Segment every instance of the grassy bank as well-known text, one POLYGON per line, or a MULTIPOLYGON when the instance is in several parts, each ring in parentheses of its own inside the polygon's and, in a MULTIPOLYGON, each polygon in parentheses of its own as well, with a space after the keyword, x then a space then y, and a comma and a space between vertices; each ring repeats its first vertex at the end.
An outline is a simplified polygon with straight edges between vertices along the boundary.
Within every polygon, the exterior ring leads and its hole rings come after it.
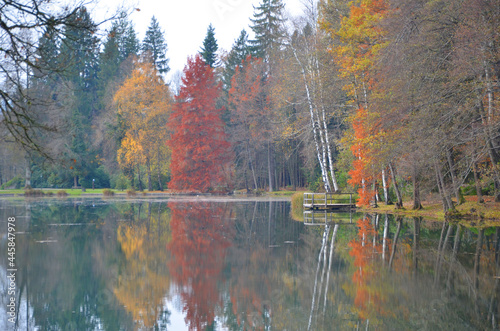
MULTIPOLYGON (((492 197, 485 197, 485 203, 477 203, 477 196, 465 196, 465 203, 456 206, 456 210, 444 212, 440 201, 432 200, 423 201, 423 209, 417 210, 412 210, 412 201, 405 201, 403 209, 395 209, 395 205, 386 205, 382 202, 376 207, 369 207, 365 206, 358 208, 357 212, 376 213, 388 213, 408 217, 421 217, 441 221, 448 219, 454 219, 468 222, 473 225, 478 224, 486 224, 499 225, 500 221, 500 203, 494 201, 492 197)), ((292 197, 292 217, 296 220, 301 220, 303 217, 303 192, 296 192, 292 197)))
POLYGON ((439 201, 429 201, 423 204, 423 209, 419 210, 413 210, 411 201, 404 203, 404 209, 395 209, 393 205, 379 204, 378 208, 370 207, 365 207, 359 209, 368 212, 377 212, 386 213, 384 212, 410 217, 425 217, 439 220, 450 219, 457 219, 468 220, 472 222, 485 221, 491 221, 500 222, 500 203, 494 201, 493 197, 485 197, 485 203, 477 203, 477 196, 466 196, 465 198, 466 202, 456 206, 456 211, 444 211, 442 205, 439 201))
MULTIPOLYGON (((82 196, 89 195, 87 196, 99 195, 103 195, 103 192, 110 189, 88 189, 84 192, 80 189, 47 189, 32 189, 27 192, 26 190, 22 189, 12 189, 0 190, 0 197, 5 196, 19 196, 19 197, 28 195, 29 196, 55 196, 53 197, 62 196, 82 196), (62 193, 65 192, 66 194, 62 193)), ((117 193, 126 193, 124 192, 115 190, 111 190, 117 193)))

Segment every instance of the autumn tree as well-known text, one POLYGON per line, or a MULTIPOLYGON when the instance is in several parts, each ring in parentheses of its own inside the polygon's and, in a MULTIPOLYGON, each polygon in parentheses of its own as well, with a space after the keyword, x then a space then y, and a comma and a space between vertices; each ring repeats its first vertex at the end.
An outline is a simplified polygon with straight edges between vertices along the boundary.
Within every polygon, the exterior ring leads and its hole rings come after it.
POLYGON ((239 66, 237 67, 231 83, 231 88, 229 91, 229 101, 231 117, 231 135, 237 158, 243 160, 243 166, 245 181, 247 177, 247 169, 251 174, 251 181, 253 189, 258 190, 257 156, 259 152, 265 151, 270 143, 268 139, 272 136, 271 131, 271 127, 268 121, 270 108, 266 93, 266 82, 265 77, 266 67, 262 60, 248 56, 246 60, 239 66))
POLYGON ((171 177, 169 188, 180 190, 193 190, 202 192, 217 191, 227 191, 230 186, 230 164, 231 160, 230 146, 227 140, 221 115, 222 109, 216 109, 216 100, 220 94, 221 87, 216 78, 213 69, 205 63, 199 54, 194 58, 189 58, 185 68, 179 95, 176 96, 176 102, 170 117, 169 126, 173 133, 168 143, 172 150, 171 177))
MULTIPOLYGON (((377 198, 377 173, 378 168, 373 165, 370 148, 372 148, 371 142, 376 141, 380 132, 375 129, 377 118, 370 115, 370 100, 372 87, 375 82, 374 75, 370 73, 374 68, 378 53, 387 46, 387 42, 383 39, 384 32, 379 23, 388 12, 388 4, 382 0, 362 0, 351 5, 347 16, 343 17, 338 27, 323 21, 322 26, 330 35, 334 43, 331 48, 333 55, 340 65, 339 75, 345 80, 344 88, 357 110, 351 117, 354 134, 344 141, 350 145, 355 159, 350 181, 351 185, 359 185, 359 191, 361 199, 359 203, 367 204, 371 197, 377 198)), ((382 179, 386 188, 385 165, 379 170, 382 170, 382 179)), ((385 194, 387 202, 387 191, 384 189, 385 194)))
POLYGON ((118 161, 121 167, 130 167, 136 170, 139 178, 139 188, 142 189, 141 178, 142 167, 145 167, 148 179, 148 189, 153 190, 153 173, 155 171, 159 188, 162 189, 162 178, 167 172, 166 166, 168 165, 169 151, 164 143, 168 138, 168 131, 166 125, 170 111, 171 99, 169 90, 150 60, 142 61, 137 61, 131 77, 127 79, 116 93, 114 99, 119 119, 125 133, 118 151, 118 161))

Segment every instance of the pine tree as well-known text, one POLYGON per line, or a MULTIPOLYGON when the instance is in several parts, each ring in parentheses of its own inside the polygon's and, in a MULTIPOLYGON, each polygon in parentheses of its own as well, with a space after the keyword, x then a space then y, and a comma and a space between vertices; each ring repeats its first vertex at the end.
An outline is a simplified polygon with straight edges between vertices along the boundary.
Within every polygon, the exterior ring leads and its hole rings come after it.
MULTIPOLYGON (((59 57, 62 64, 68 68, 65 72, 64 78, 73 84, 75 103, 71 110, 71 128, 70 132, 72 141, 69 145, 70 150, 66 157, 72 160, 71 171, 77 185, 77 177, 84 178, 92 175, 99 163, 94 162, 96 154, 90 146, 92 122, 99 110, 98 94, 99 50, 99 41, 95 35, 97 28, 84 6, 72 15, 72 19, 65 27, 64 36, 59 57)), ((86 182, 88 183, 91 177, 87 177, 86 182)))
POLYGON ((117 43, 119 51, 119 57, 120 61, 124 61, 126 59, 131 55, 138 55, 140 48, 140 44, 135 30, 132 22, 128 20, 126 14, 122 13, 117 21, 112 25, 115 29, 117 43))
POLYGON ((40 78, 41 77, 48 74, 55 73, 59 71, 58 64, 58 60, 60 39, 57 31, 49 25, 39 39, 38 48, 36 52, 37 62, 38 66, 34 68, 34 75, 40 78))
POLYGON ((248 35, 246 31, 242 30, 239 37, 235 42, 225 62, 223 76, 223 87, 225 92, 229 91, 231 87, 231 80, 235 73, 236 68, 241 65, 250 54, 251 56, 251 48, 248 42, 248 35))
POLYGON ((217 42, 215 38, 214 27, 210 24, 207 30, 206 36, 203 42, 203 45, 200 53, 202 57, 206 64, 213 68, 218 66, 217 56, 216 53, 218 49, 217 42))
POLYGON ((114 22, 110 30, 104 43, 103 51, 100 55, 100 64, 99 81, 100 89, 99 93, 102 98, 106 93, 106 89, 110 80, 117 80, 120 66, 130 55, 138 55, 139 49, 139 45, 134 28, 131 22, 127 20, 125 14, 121 14, 118 20, 114 22))
POLYGON ((284 6, 281 0, 264 0, 258 7, 254 7, 254 12, 253 19, 251 19, 252 24, 251 28, 255 35, 255 39, 250 41, 253 51, 254 56, 262 58, 267 62, 271 53, 278 50, 283 43, 283 39, 285 34, 282 25, 284 21, 282 13, 284 6))
POLYGON ((104 44, 103 51, 100 56, 100 62, 101 70, 99 74, 99 80, 102 86, 101 91, 105 88, 109 79, 111 79, 117 74, 120 63, 120 52, 118 42, 120 32, 117 26, 112 26, 111 30, 108 34, 108 37, 104 44))
POLYGON ((154 16, 153 16, 151 20, 150 26, 149 26, 142 44, 142 53, 150 52, 153 62, 157 69, 160 74, 166 74, 170 69, 168 65, 169 60, 166 56, 167 48, 167 44, 164 38, 164 34, 158 22, 154 16))

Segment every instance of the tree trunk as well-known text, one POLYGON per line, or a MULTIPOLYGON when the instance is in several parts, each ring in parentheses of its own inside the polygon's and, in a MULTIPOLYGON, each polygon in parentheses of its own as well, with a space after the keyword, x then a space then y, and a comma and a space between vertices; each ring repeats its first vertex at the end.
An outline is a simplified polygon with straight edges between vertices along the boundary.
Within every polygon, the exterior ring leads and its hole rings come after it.
POLYGON ((161 180, 161 174, 159 164, 157 166, 157 176, 159 188, 160 191, 163 191, 163 186, 161 180))
POLYGON ((148 181, 148 191, 152 192, 151 191, 153 190, 152 185, 152 181, 151 170, 150 161, 148 157, 146 160, 147 171, 148 181))
POLYGON ((161 182, 161 169, 160 165, 162 161, 161 157, 160 148, 160 144, 157 144, 156 153, 156 161, 157 167, 156 165, 157 172, 157 176, 159 188, 160 191, 163 191, 163 186, 161 182))
POLYGON ((143 191, 142 181, 141 178, 141 173, 139 165, 138 167, 138 179, 139 191, 143 191))
POLYGON ((273 186, 273 176, 271 160, 271 146, 270 148, 271 143, 269 141, 268 143, 267 153, 268 159, 268 166, 269 192, 273 192, 274 191, 273 186))
POLYGON ((481 204, 485 202, 484 201, 482 194, 482 188, 479 180, 479 176, 477 168, 477 164, 474 160, 473 163, 473 171, 476 189, 477 198, 477 202, 481 204))
POLYGON ((382 170, 382 180, 384 196, 384 201, 386 205, 389 205, 390 203, 390 201, 388 193, 388 188, 387 183, 386 174, 385 170, 382 170))
POLYGON ((389 165, 389 169, 391 173, 391 176, 395 192, 397 200, 396 205, 396 209, 402 209, 403 207, 402 196, 397 183, 396 179, 396 175, 395 170, 392 164, 392 162, 390 162, 389 165))
POLYGON ((453 210, 454 208, 453 202, 452 202, 450 194, 447 192, 441 170, 436 161, 435 164, 435 169, 438 185, 439 190, 442 196, 443 202, 443 207, 445 212, 449 210, 453 210))
POLYGON ((488 152, 489 157, 492 164, 493 174, 495 193, 495 200, 496 202, 500 201, 500 175, 497 164, 500 162, 500 158, 493 145, 493 135, 490 129, 488 121, 485 114, 484 107, 482 100, 478 101, 478 111, 480 115, 484 129, 485 134, 486 138, 486 145, 488 152))
POLYGON ((378 192, 378 185, 377 181, 374 181, 373 186, 374 195, 373 196, 373 206, 374 208, 378 208, 378 203, 380 200, 378 192))
POLYGON ((246 147, 248 160, 252 174, 252 176, 254 184, 254 190, 257 190, 258 188, 258 186, 255 172, 251 157, 249 146, 249 142, 247 140, 246 145, 246 147))
POLYGON ((413 210, 419 210, 423 208, 421 202, 420 195, 420 191, 419 184, 420 186, 419 180, 415 177, 417 177, 417 173, 414 169, 414 175, 412 176, 413 186, 413 210))
POLYGON ((456 178, 455 170, 455 166, 452 155, 452 151, 451 150, 447 150, 446 155, 447 153, 447 159, 450 171, 450 173, 452 181, 453 190, 456 200, 457 205, 459 205, 462 203, 460 195, 460 186, 456 178))
POLYGON ((26 158, 26 164, 25 181, 25 188, 31 188, 31 176, 32 174, 30 162, 28 158, 26 158))

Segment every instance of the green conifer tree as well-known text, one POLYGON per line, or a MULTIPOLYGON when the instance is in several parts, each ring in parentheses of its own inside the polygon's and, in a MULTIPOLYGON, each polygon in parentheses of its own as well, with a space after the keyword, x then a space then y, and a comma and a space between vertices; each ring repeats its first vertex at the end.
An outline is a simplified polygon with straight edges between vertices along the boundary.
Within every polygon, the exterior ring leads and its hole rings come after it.
POLYGON ((75 102, 70 114, 71 126, 68 133, 70 138, 69 149, 65 157, 71 161, 70 171, 74 178, 74 182, 78 185, 78 179, 85 181, 86 177, 91 177, 93 172, 97 169, 96 154, 91 145, 92 129, 92 120, 99 114, 100 104, 98 98, 99 86, 98 82, 99 64, 99 41, 96 36, 97 28, 84 6, 74 13, 72 18, 65 28, 59 59, 60 63, 67 67, 63 78, 70 82, 74 90, 75 102))
POLYGON ((284 21, 282 13, 284 6, 281 0, 263 0, 261 4, 257 7, 254 7, 254 11, 251 28, 255 35, 255 39, 249 41, 251 45, 254 56, 262 58, 267 62, 271 53, 279 49, 283 42, 284 33, 282 24, 284 21))
POLYGON ((223 87, 225 92, 229 91, 231 84, 231 80, 234 75, 237 66, 240 66, 245 59, 251 54, 251 48, 248 41, 248 35, 246 31, 242 30, 238 38, 233 45, 224 64, 224 70, 222 79, 223 81, 223 87))
POLYGON ((164 38, 164 34, 158 22, 154 16, 153 16, 151 20, 150 26, 149 26, 142 44, 142 53, 150 52, 154 64, 160 73, 163 74, 167 73, 170 69, 168 65, 169 60, 166 56, 167 48, 167 44, 164 38))
POLYGON ((219 65, 218 62, 216 53, 218 49, 217 40, 216 42, 214 28, 211 23, 207 30, 206 36, 203 42, 203 45, 201 49, 200 54, 207 65, 213 68, 219 65))

